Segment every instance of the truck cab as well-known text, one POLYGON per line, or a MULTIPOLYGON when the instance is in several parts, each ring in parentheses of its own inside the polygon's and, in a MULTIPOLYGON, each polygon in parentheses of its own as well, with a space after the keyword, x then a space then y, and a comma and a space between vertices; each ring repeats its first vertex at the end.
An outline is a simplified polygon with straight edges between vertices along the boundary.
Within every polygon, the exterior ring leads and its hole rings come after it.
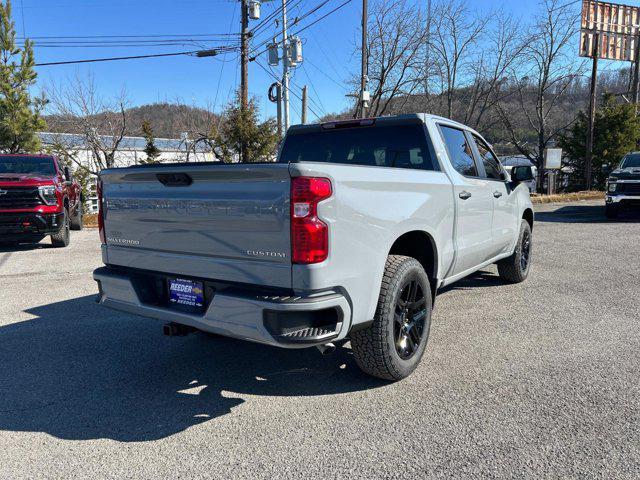
POLYGON ((81 230, 82 226, 82 196, 80 187, 67 167, 61 167, 59 160, 53 155, 0 155, 0 242, 7 243, 37 242, 50 235, 53 247, 67 247, 70 241, 69 229, 81 230))

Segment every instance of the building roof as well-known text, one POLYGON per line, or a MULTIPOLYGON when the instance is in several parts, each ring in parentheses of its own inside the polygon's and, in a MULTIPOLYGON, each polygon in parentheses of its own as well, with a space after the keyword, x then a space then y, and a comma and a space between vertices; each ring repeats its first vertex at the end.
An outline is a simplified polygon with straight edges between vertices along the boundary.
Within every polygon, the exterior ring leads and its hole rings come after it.
MULTIPOLYGON (((81 148, 85 143, 83 135, 75 134, 44 132, 38 132, 38 135, 43 144, 50 145, 56 142, 62 142, 67 145, 81 148)), ((180 139, 174 139, 158 138, 153 140, 155 145, 160 151, 175 152, 185 152, 185 147, 184 140, 180 139)), ((146 139, 142 137, 125 136, 122 140, 119 149, 123 150, 138 151, 144 150, 146 143, 146 139)), ((196 145, 196 152, 203 153, 209 151, 202 145, 196 145)), ((102 136, 107 144, 111 137, 106 136, 102 136)))

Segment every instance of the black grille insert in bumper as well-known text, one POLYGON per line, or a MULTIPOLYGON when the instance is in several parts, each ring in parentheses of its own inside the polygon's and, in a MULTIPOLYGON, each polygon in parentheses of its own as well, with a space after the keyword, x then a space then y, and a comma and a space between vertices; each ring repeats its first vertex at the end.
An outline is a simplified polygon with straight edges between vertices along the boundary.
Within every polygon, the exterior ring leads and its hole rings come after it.
POLYGON ((36 207, 44 204, 37 187, 0 187, 0 210, 25 209, 36 207))

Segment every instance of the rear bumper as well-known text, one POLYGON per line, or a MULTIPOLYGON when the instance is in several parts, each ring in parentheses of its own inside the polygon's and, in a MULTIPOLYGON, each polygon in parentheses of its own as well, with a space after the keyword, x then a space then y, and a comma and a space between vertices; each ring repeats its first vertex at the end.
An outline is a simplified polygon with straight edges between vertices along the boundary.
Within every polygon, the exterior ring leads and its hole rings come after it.
POLYGON ((62 227, 63 217, 63 213, 47 214, 28 212, 22 212, 20 213, 0 213, 0 238, 7 240, 19 240, 25 238, 44 236, 58 233, 62 227))
POLYGON ((344 338, 348 333, 351 321, 351 304, 344 295, 333 292, 305 297, 275 296, 263 295, 237 289, 223 289, 215 291, 203 314, 188 313, 167 307, 143 302, 137 284, 127 272, 111 270, 106 266, 94 271, 93 275, 99 286, 98 303, 112 309, 190 326, 205 331, 245 340, 288 348, 297 348, 317 345, 344 338))

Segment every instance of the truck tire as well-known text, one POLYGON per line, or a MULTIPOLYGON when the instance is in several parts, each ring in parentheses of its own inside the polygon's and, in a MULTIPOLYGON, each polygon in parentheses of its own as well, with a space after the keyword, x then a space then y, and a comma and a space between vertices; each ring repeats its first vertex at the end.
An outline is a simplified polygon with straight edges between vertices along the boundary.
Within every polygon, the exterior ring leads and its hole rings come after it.
POLYGON ((70 218, 70 229, 76 231, 81 231, 83 228, 83 211, 82 206, 80 203, 76 208, 74 215, 70 218))
POLYGON ((532 254, 532 233, 530 224, 525 219, 521 220, 520 232, 514 253, 509 257, 497 262, 499 276, 504 280, 511 283, 519 283, 525 280, 529 274, 532 254))
POLYGON ((609 219, 614 219, 618 218, 619 212, 619 207, 616 205, 605 204, 605 217, 609 219))
POLYGON ((53 247, 57 248, 61 248, 66 247, 70 244, 70 224, 69 213, 68 209, 65 209, 63 221, 63 225, 59 232, 56 234, 51 235, 51 239, 53 247))
POLYGON ((429 279, 420 263, 414 258, 391 254, 387 259, 380 294, 374 319, 371 325, 355 332, 350 337, 352 349, 358 366, 367 374, 384 379, 393 381, 405 378, 413 372, 423 356, 428 339, 431 321, 432 301, 429 279))

